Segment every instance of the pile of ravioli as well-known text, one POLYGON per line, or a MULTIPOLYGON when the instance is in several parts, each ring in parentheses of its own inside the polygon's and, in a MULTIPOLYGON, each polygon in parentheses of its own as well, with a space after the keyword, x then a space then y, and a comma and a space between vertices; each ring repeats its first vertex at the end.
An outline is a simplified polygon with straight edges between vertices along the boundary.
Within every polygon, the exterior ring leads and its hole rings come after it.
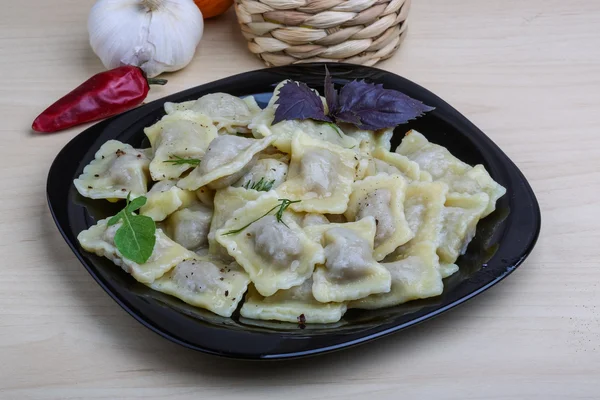
POLYGON ((348 308, 377 309, 442 294, 444 279, 459 270, 455 263, 475 234, 477 222, 495 210, 496 200, 505 194, 505 189, 493 180, 482 165, 472 167, 453 156, 446 148, 430 142, 417 131, 408 132, 397 149, 390 151, 393 130, 367 131, 351 126, 337 126, 310 120, 293 120, 272 124, 281 84, 277 87, 268 106, 261 110, 252 97, 243 99, 222 93, 209 94, 195 101, 165 104, 166 116, 145 130, 152 148, 138 149, 112 139, 104 144, 74 184, 81 196, 112 202, 146 195, 147 203, 138 211, 157 222, 155 247, 149 260, 141 265, 123 257, 114 244, 115 233, 121 223, 108 227, 106 218, 77 236, 83 249, 109 259, 140 282, 157 291, 172 295, 192 305, 229 318, 242 302, 240 313, 245 318, 310 323, 333 323, 340 320, 348 308), (275 214, 283 199, 293 201, 280 216, 275 214), (197 165, 170 160, 201 160, 197 165))

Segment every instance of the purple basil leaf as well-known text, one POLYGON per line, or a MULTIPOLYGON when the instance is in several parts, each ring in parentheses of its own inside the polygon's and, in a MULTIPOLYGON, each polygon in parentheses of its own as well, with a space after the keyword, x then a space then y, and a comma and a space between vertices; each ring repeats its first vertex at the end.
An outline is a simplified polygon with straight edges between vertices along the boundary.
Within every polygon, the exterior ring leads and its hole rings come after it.
POLYGON ((276 102, 278 106, 275 111, 275 117, 272 124, 275 124, 284 120, 302 120, 311 119, 321 121, 331 122, 331 119, 325 115, 324 107, 320 96, 309 88, 305 83, 290 81, 279 90, 279 97, 276 102))
POLYGON ((326 100, 328 107, 329 111, 329 115, 335 115, 338 107, 337 98, 338 100, 338 95, 337 91, 334 87, 331 76, 326 66, 325 67, 326 73, 324 85, 324 89, 326 100))
POLYGON ((335 115, 336 122, 343 122, 352 124, 357 125, 357 126, 361 124, 361 118, 357 115, 350 111, 344 111, 340 112, 337 112, 335 115))
POLYGON ((396 90, 384 89, 382 84, 373 84, 355 80, 345 85, 340 91, 338 99, 339 108, 335 116, 338 121, 341 115, 347 118, 352 115, 360 119, 360 123, 355 125, 362 129, 373 130, 394 127, 421 116, 425 113, 434 109, 396 90))

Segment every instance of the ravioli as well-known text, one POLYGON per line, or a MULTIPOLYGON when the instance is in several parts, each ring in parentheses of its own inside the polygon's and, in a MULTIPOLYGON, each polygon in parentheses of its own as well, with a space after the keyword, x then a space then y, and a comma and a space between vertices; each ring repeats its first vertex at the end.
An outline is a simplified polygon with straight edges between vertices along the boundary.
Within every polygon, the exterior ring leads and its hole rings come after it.
POLYGON ((349 136, 345 135, 341 129, 330 123, 321 122, 310 120, 285 120, 273 125, 277 105, 275 103, 279 97, 280 88, 289 81, 282 81, 275 89, 267 107, 255 116, 249 126, 254 136, 261 138, 272 136, 276 136, 276 140, 272 144, 284 153, 290 153, 292 150, 292 140, 296 132, 300 131, 314 138, 338 145, 343 148, 351 149, 357 147, 360 142, 349 136))
POLYGON ((177 179, 193 166, 186 163, 174 163, 178 158, 189 159, 202 159, 211 141, 217 137, 217 132, 210 117, 189 111, 178 111, 163 117, 160 121, 149 127, 143 129, 150 142, 154 152, 154 157, 150 165, 150 172, 153 180, 177 179))
POLYGON ((384 293, 390 290, 391 280, 390 273, 372 258, 373 246, 376 228, 374 217, 366 217, 360 221, 352 223, 338 224, 315 225, 304 228, 308 236, 323 246, 326 260, 324 265, 318 266, 313 275, 313 295, 319 302, 342 302, 359 299, 374 293, 384 293))
POLYGON ((252 167, 254 162, 256 162, 258 153, 268 147, 275 138, 271 137, 259 140, 229 135, 219 137, 211 142, 201 163, 187 176, 178 182, 178 186, 183 189, 194 190, 206 185, 210 188, 215 189, 220 189, 229 186, 238 180, 252 167))
POLYGON ((281 185, 286 180, 288 173, 288 164, 275 158, 260 158, 253 167, 236 182, 231 186, 249 188, 251 189, 262 182, 271 189, 275 189, 281 185))
POLYGON ((170 239, 165 235, 161 229, 156 229, 156 243, 152 254, 147 262, 143 264, 138 264, 123 257, 114 244, 114 237, 122 222, 108 227, 107 223, 109 219, 99 220, 97 224, 79 233, 77 238, 83 249, 99 256, 107 258, 120 267, 126 272, 131 274, 137 281, 147 284, 152 282, 160 277, 184 260, 195 257, 196 255, 170 239))
POLYGON ((379 148, 390 151, 391 147, 391 140, 393 136, 394 128, 388 128, 376 131, 366 130, 358 128, 350 124, 339 124, 340 127, 346 135, 354 139, 369 153, 379 148))
POLYGON ((405 216, 403 204, 407 185, 405 179, 398 175, 382 174, 366 178, 353 184, 353 189, 347 209, 344 214, 348 221, 356 221, 368 216, 374 217, 376 222, 375 246, 373 254, 376 261, 382 260, 398 247, 412 239, 414 235, 409 226, 405 216))
POLYGON ((452 155, 445 147, 431 143, 421 134, 413 130, 406 134, 396 152, 406 156, 417 163, 424 170, 431 174, 434 180, 448 184, 451 192, 474 194, 484 193, 488 195, 488 204, 482 215, 484 217, 495 211, 496 201, 506 193, 506 189, 494 181, 482 165, 470 166, 452 155))
POLYGON ((323 303, 316 300, 312 293, 312 279, 308 279, 303 284, 284 290, 279 290, 273 295, 268 297, 264 297, 251 285, 248 290, 245 301, 240 311, 242 317, 263 320, 273 320, 296 323, 304 321, 306 323, 334 323, 339 321, 346 311, 347 308, 345 303, 323 303))
POLYGON ((234 260, 229 255, 224 247, 217 242, 215 236, 218 229, 222 228, 225 223, 231 218, 234 212, 243 207, 250 201, 256 200, 262 193, 254 190, 249 190, 239 187, 228 187, 228 188, 216 191, 214 201, 214 208, 213 215, 208 236, 209 250, 209 254, 220 257, 224 259, 229 259, 234 260))
POLYGON ((375 175, 379 169, 384 173, 398 174, 403 176, 409 183, 415 181, 426 180, 431 181, 431 176, 423 175, 418 164, 407 157, 400 154, 389 152, 388 150, 381 148, 376 148, 372 153, 374 158, 373 163, 376 172, 375 175), (393 167, 390 171, 389 167, 393 167))
POLYGON ((84 168, 83 172, 73 183, 77 190, 82 196, 94 199, 125 199, 130 194, 131 199, 147 194, 148 168, 150 162, 143 151, 137 150, 131 146, 115 140, 109 140, 100 147, 91 163, 84 168))
POLYGON ((165 103, 165 109, 168 114, 178 111, 188 110, 210 116, 220 134, 234 134, 240 131, 248 132, 247 128, 251 121, 254 115, 258 114, 261 110, 252 96, 242 99, 226 93, 212 93, 204 96, 195 101, 190 101, 182 103, 165 103))
POLYGON ((439 271, 442 279, 449 277, 459 271, 459 266, 455 264, 444 263, 440 263, 439 267, 439 271))
POLYGON ((279 222, 274 215, 281 203, 278 196, 273 192, 267 192, 254 201, 249 202, 246 206, 236 211, 223 227, 216 232, 216 241, 227 249, 228 253, 246 270, 259 293, 266 297, 270 296, 280 289, 287 289, 301 284, 312 275, 315 265, 325 261, 323 249, 320 245, 310 240, 288 212, 283 213, 279 222))
POLYGON ((188 304, 205 309, 224 317, 230 317, 233 313, 242 299, 250 281, 248 275, 235 263, 226 263, 210 257, 195 256, 180 263, 174 268, 159 279, 148 285, 153 289, 178 298, 188 304))
POLYGON ((486 193, 481 193, 473 195, 466 194, 450 193, 447 197, 443 214, 443 218, 439 241, 438 254, 442 263, 453 264, 460 255, 464 254, 469 243, 475 235, 477 223, 482 217, 489 204, 489 197, 486 193))
MULTIPOLYGON (((424 242, 435 248, 439 246, 442 230, 442 226, 446 209, 445 205, 448 189, 447 185, 441 182, 413 182, 408 186, 404 203, 405 215, 411 229, 415 235, 409 242, 396 249, 393 253, 386 257, 386 261, 393 261, 405 258, 409 256, 413 253, 412 249, 416 246, 421 246, 424 242)), ((442 278, 445 278, 458 271, 458 266, 454 264, 441 264, 437 261, 435 261, 442 278)))
POLYGON ((208 235, 214 210, 198 202, 187 207, 179 210, 173 213, 165 222, 165 231, 169 237, 189 250, 198 250, 208 246, 208 235))
POLYGON ((185 207, 192 203, 195 199, 194 193, 176 187, 176 181, 170 180, 156 182, 147 195, 147 201, 145 205, 141 207, 140 214, 151 217, 155 221, 162 221, 181 207, 185 207))
POLYGON ((355 167, 357 160, 355 153, 323 141, 312 138, 299 131, 294 137, 292 143, 292 156, 287 179, 277 190, 281 197, 302 201, 291 205, 293 211, 340 214, 346 210, 352 188, 355 167))
POLYGON ((438 296, 443 292, 443 284, 439 269, 439 262, 435 244, 428 242, 421 242, 411 247, 409 253, 404 254, 401 258, 395 261, 381 264, 391 273, 391 290, 387 293, 371 295, 367 297, 348 303, 348 308, 375 309, 394 306, 408 301, 438 296))

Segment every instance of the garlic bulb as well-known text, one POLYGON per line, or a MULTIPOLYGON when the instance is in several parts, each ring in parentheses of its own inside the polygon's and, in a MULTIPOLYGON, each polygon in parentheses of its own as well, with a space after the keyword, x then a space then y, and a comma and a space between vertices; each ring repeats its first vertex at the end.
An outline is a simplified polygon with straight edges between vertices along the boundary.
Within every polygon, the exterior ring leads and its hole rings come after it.
POLYGON ((150 78, 163 72, 174 71, 185 67, 192 59, 203 32, 203 20, 201 12, 192 0, 98 0, 92 8, 88 21, 88 28, 91 46, 106 68, 111 69, 125 64, 139 66, 150 78))

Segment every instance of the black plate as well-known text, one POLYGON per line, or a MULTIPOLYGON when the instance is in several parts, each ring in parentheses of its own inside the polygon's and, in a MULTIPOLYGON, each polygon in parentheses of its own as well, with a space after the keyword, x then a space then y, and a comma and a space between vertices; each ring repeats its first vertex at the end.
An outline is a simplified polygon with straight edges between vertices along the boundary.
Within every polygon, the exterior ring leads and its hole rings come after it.
POLYGON ((82 132, 61 150, 50 169, 47 186, 49 206, 60 232, 87 270, 112 298, 142 324, 169 340, 199 351, 224 356, 249 359, 291 358, 321 353, 356 345, 411 326, 440 314, 486 290, 511 273, 532 250, 540 231, 540 211, 535 196, 523 175, 505 154, 473 124, 452 107, 430 92, 412 82, 391 73, 373 68, 340 64, 328 64, 335 82, 340 83, 356 78, 383 84, 387 88, 396 89, 437 108, 434 112, 409 124, 398 127, 392 143, 394 149, 408 129, 414 128, 426 135, 431 141, 447 147, 454 155, 471 164, 483 164, 494 179, 507 188, 507 194, 499 200, 496 211, 479 223, 476 236, 465 255, 459 259, 460 272, 446 279, 444 293, 438 297, 374 311, 349 310, 340 323, 332 325, 310 325, 303 330, 293 324, 246 320, 238 316, 223 318, 206 311, 189 306, 172 297, 156 292, 139 283, 109 261, 82 251, 76 239, 77 234, 100 219, 114 214, 122 205, 85 199, 78 194, 72 183, 102 144, 110 139, 116 139, 138 147, 144 140, 143 128, 153 124, 164 115, 163 102, 180 102, 195 99, 212 92, 226 92, 236 96, 255 95, 262 105, 267 102, 276 83, 287 78, 304 81, 310 86, 321 90, 325 69, 322 63, 259 70, 234 76, 174 94, 98 124, 82 132))

